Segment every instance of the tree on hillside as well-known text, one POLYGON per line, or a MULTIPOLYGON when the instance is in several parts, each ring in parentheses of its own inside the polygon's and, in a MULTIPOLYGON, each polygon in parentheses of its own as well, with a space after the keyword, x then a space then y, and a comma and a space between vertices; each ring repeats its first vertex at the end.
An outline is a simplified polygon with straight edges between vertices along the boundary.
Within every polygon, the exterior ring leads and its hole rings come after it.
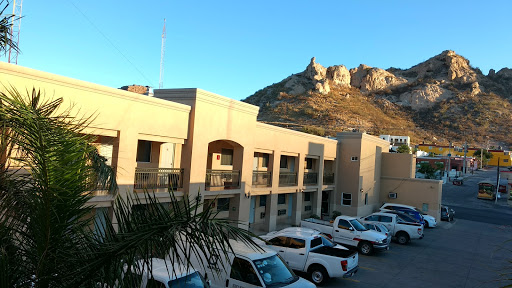
POLYGON ((409 146, 405 144, 404 144, 400 146, 396 149, 397 153, 404 153, 409 154, 411 151, 409 146))
POLYGON ((11 22, 14 19, 15 15, 9 14, 4 14, 9 4, 9 1, 0 0, 0 53, 4 53, 8 51, 9 47, 17 51, 18 51, 18 47, 15 42, 12 42, 10 35, 11 22))
POLYGON ((147 211, 140 213, 131 207, 142 202, 135 196, 119 197, 113 171, 90 143, 94 139, 83 132, 89 121, 72 117, 71 108, 58 115, 63 99, 47 100, 37 91, 24 95, 12 88, 0 94, 0 287, 97 287, 97 283, 103 283, 105 287, 113 287, 120 278, 124 268, 130 269, 137 259, 148 259, 152 256, 172 255, 170 261, 187 265, 190 255, 203 253, 210 256, 215 250, 226 255, 230 249, 229 238, 240 239, 250 245, 254 245, 249 231, 236 227, 238 223, 222 219, 214 219, 216 210, 207 205, 201 212, 199 199, 177 201, 171 191, 171 210, 161 206, 154 194, 146 193, 147 211), (95 210, 87 201, 92 198, 92 192, 98 185, 116 195, 114 209, 117 227, 112 224, 112 219, 105 215, 110 220, 100 224, 103 232, 99 235, 94 228, 94 221, 90 216, 95 210))
POLYGON ((493 159, 493 154, 487 150, 485 149, 478 149, 480 150, 476 150, 473 154, 473 157, 477 158, 478 160, 482 159, 482 163, 484 166, 487 165, 487 164, 492 157, 493 159), (483 150, 483 155, 482 153, 483 150))

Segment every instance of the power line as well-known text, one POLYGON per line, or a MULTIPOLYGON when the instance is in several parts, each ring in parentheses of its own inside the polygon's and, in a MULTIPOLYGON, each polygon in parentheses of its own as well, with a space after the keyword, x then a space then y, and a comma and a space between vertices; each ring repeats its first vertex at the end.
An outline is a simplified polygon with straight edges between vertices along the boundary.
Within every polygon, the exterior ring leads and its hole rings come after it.
POLYGON ((74 6, 77 11, 94 27, 105 39, 120 55, 124 57, 127 62, 131 64, 136 71, 149 83, 151 87, 154 87, 153 83, 148 79, 140 69, 138 69, 136 65, 130 61, 130 60, 110 39, 94 24, 79 8, 70 0, 69 1, 73 7, 74 6))

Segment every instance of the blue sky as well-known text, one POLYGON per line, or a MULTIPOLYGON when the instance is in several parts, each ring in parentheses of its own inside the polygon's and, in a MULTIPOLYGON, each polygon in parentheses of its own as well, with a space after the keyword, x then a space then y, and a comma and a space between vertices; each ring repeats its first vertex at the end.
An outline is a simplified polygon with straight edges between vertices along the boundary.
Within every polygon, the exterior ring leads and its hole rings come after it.
MULTIPOLYGON (((46 0, 25 0, 23 4, 23 17, 21 25, 19 65, 116 88, 131 84, 147 85, 158 88, 159 82, 161 38, 163 19, 167 18, 167 35, 165 57, 164 88, 200 88, 238 100, 245 98, 260 89, 277 82, 292 74, 303 71, 313 55, 318 63, 327 66, 344 64, 349 69, 363 64, 386 69, 390 67, 407 68, 449 49, 467 58, 474 67, 479 67, 486 75, 491 67, 497 71, 504 67, 512 67, 512 41, 509 14, 512 9, 512 1, 366 1, 342 0, 307 1, 303 0, 213 1, 176 1, 46 0)), ((7 61, 4 55, 0 60, 7 61)))

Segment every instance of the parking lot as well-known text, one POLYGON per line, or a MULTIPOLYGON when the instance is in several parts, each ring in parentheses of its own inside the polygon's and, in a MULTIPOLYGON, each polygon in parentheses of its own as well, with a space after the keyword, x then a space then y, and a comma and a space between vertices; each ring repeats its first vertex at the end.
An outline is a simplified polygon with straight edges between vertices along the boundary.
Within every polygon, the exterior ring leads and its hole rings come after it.
POLYGON ((463 186, 455 186, 450 183, 443 185, 443 203, 452 206, 456 212, 455 219, 452 223, 441 222, 438 227, 425 230, 425 239, 414 241, 404 246, 392 243, 389 251, 378 253, 372 256, 360 256, 359 260, 360 270, 354 277, 347 279, 332 279, 322 287, 483 287, 501 287, 512 284, 511 280, 503 280, 503 274, 509 273, 507 278, 512 279, 512 225, 512 209, 507 203, 506 199, 500 199, 497 204, 493 201, 476 199, 477 190, 476 185, 481 179, 495 177, 497 171, 491 169, 487 171, 478 171, 465 179, 463 186))

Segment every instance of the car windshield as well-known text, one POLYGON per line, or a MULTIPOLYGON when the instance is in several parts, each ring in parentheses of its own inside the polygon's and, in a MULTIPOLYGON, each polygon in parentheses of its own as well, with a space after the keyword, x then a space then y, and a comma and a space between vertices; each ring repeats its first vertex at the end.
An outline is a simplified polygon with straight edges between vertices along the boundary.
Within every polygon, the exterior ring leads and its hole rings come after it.
POLYGON ((191 287, 192 288, 204 288, 208 287, 205 280, 204 279, 198 272, 194 272, 194 273, 188 275, 174 280, 169 281, 168 284, 169 287, 187 288, 191 287))
POLYGON ((369 230, 365 228, 361 222, 358 221, 360 220, 354 219, 349 221, 352 225, 357 231, 366 231, 369 230))
POLYGON ((418 221, 417 220, 413 218, 406 214, 401 213, 401 214, 396 215, 403 221, 406 222, 410 222, 414 223, 418 221))
POLYGON ((256 267, 258 272, 265 283, 266 287, 283 287, 297 281, 299 277, 295 275, 289 267, 285 265, 283 260, 279 255, 275 255, 270 257, 253 261, 256 267))
POLYGON ((386 233, 390 232, 389 231, 385 225, 378 225, 378 226, 381 230, 381 232, 386 233))

